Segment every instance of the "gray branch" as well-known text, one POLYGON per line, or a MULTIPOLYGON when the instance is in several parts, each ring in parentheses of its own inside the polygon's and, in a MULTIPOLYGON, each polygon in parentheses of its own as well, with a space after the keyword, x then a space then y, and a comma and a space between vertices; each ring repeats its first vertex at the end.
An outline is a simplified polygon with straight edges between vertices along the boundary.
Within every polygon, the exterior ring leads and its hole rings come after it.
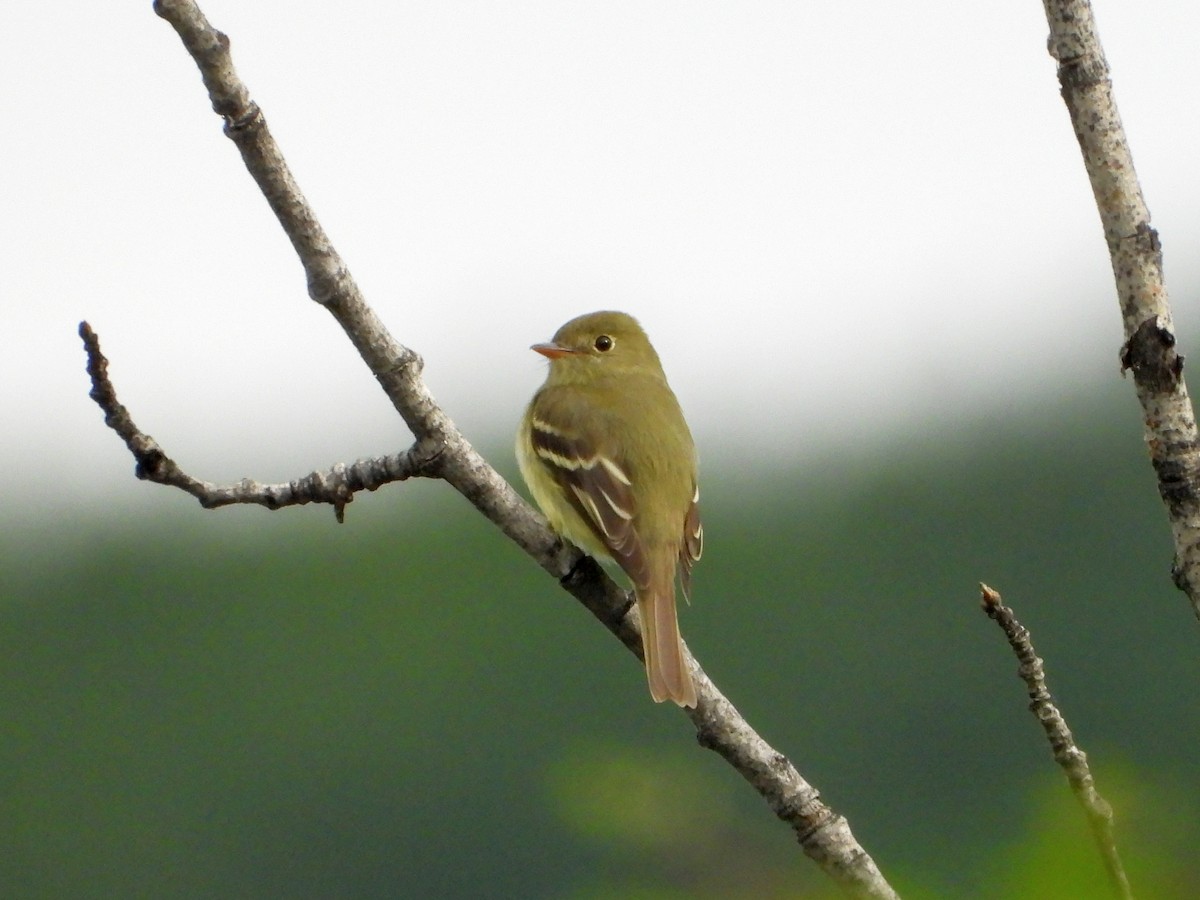
POLYGON ((1172 572, 1176 585, 1189 596, 1195 615, 1200 618, 1200 453, 1195 416, 1182 374, 1183 358, 1176 351, 1176 338, 1164 279, 1160 243, 1149 216, 1117 108, 1107 65, 1089 0, 1043 0, 1050 28, 1049 52, 1058 62, 1058 78, 1100 215, 1110 255, 1126 337, 1120 356, 1122 371, 1132 371, 1137 397, 1142 407, 1146 442, 1171 524, 1176 551, 1172 572))
MULTIPOLYGON (((192 0, 157 0, 153 9, 173 26, 201 73, 214 110, 224 118, 225 129, 293 245, 305 271, 309 296, 333 314, 417 440, 406 454, 312 475, 285 486, 262 486, 249 482, 223 489, 196 480, 182 472, 150 438, 135 427, 104 376, 97 385, 96 371, 104 372, 103 358, 90 328, 81 326, 93 372, 93 394, 104 410, 107 422, 125 439, 138 462, 138 475, 183 489, 211 505, 239 502, 279 505, 283 495, 343 506, 355 490, 386 483, 374 469, 394 469, 392 480, 421 475, 443 478, 575 596, 635 655, 641 656, 640 624, 626 592, 615 585, 594 561, 554 536, 544 521, 472 447, 433 399, 421 376, 421 356, 396 341, 371 309, 301 193, 269 131, 263 115, 234 70, 227 36, 214 29, 192 0)), ((760 793, 775 814, 793 829, 804 852, 850 895, 865 898, 893 898, 897 896, 851 831, 845 818, 831 810, 785 756, 766 744, 687 653, 700 696, 697 708, 682 710, 692 721, 700 744, 720 754, 760 793)))
POLYGON ((1109 803, 1098 793, 1085 753, 1079 748, 1064 718, 1054 702, 1046 683, 1043 661, 1036 653, 1029 632, 1016 618, 1012 610, 1004 605, 1000 594, 985 584, 981 584, 982 608, 1002 629, 1019 662, 1018 675, 1025 683, 1030 699, 1030 709, 1043 727, 1056 761, 1065 773, 1071 788, 1084 810, 1116 895, 1127 900, 1131 900, 1132 892, 1117 849, 1113 825, 1113 812, 1109 803))
POLYGON ((344 508, 359 490, 373 491, 386 484, 416 477, 437 477, 442 448, 431 440, 420 440, 407 450, 400 453, 358 461, 350 465, 339 463, 324 471, 316 471, 284 484, 264 484, 246 478, 233 485, 218 485, 189 476, 161 447, 152 437, 139 429, 125 406, 119 402, 108 373, 108 361, 101 351, 98 337, 86 321, 78 327, 87 355, 87 370, 92 383, 91 397, 105 413, 105 423, 123 439, 136 461, 135 475, 141 479, 178 488, 196 497, 203 507, 210 509, 237 504, 255 504, 274 509, 311 503, 326 503, 333 506, 339 523, 344 521, 344 508))

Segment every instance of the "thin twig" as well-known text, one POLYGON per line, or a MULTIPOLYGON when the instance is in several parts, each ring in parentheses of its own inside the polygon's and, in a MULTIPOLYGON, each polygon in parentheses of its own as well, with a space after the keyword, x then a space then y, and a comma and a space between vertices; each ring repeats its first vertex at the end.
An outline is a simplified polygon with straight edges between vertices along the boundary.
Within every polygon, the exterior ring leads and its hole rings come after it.
POLYGON ((1177 343, 1163 272, 1161 246, 1143 196, 1114 97, 1109 71, 1089 0, 1043 0, 1050 28, 1049 53, 1057 60, 1060 85, 1096 201, 1110 255, 1126 337, 1120 353, 1121 371, 1132 370, 1137 396, 1142 407, 1146 442, 1173 531, 1175 557, 1172 572, 1176 585, 1189 596, 1195 615, 1200 618, 1200 448, 1195 417, 1182 374, 1183 358, 1175 350, 1177 343))
POLYGON ((1003 605, 1001 594, 981 582, 982 607, 985 613, 1001 627, 1020 664, 1018 674, 1026 685, 1030 699, 1030 709, 1041 724, 1050 743, 1054 759, 1064 771, 1072 790, 1084 810, 1116 895, 1121 898, 1132 898, 1131 888, 1120 859, 1115 839, 1112 807, 1098 792, 1084 752, 1079 748, 1064 718, 1054 702, 1046 683, 1043 661, 1035 652, 1029 631, 1017 620, 1012 610, 1003 605))
POLYGON ((128 410, 118 399, 108 373, 108 361, 101 351, 98 336, 86 321, 78 326, 88 359, 87 370, 92 382, 91 397, 104 412, 106 424, 120 435, 135 458, 138 479, 176 487, 194 496, 203 507, 211 509, 236 504, 255 504, 274 510, 289 506, 322 503, 333 505, 338 522, 343 522, 345 507, 359 490, 373 491, 386 484, 416 477, 438 477, 437 465, 443 449, 430 440, 422 440, 400 453, 356 461, 352 464, 337 463, 326 471, 315 471, 285 484, 264 484, 247 478, 231 485, 220 485, 194 478, 181 469, 154 439, 136 426, 128 410))
MULTIPOLYGON (((453 486, 577 598, 636 655, 641 653, 640 624, 626 594, 591 560, 555 536, 546 523, 474 449, 436 403, 421 377, 421 357, 395 340, 369 306, 299 190, 257 106, 234 71, 227 37, 211 27, 193 0, 156 0, 154 10, 172 25, 199 68, 215 111, 225 119, 225 132, 237 146, 246 165, 291 240, 305 270, 310 297, 325 306, 338 321, 418 441, 414 448, 437 448, 436 474, 453 486)), ((698 707, 686 711, 695 726, 699 743, 721 755, 760 793, 773 811, 793 829, 804 852, 853 897, 893 898, 897 897, 870 857, 854 838, 845 819, 829 808, 785 756, 766 743, 710 681, 689 652, 688 657, 698 688, 698 707)), ((135 428, 113 394, 105 409, 107 420, 129 444, 142 470, 167 457, 155 443, 135 428)), ((169 463, 178 474, 166 483, 188 490, 181 482, 189 478, 169 463)), ((422 471, 426 464, 415 460, 412 464, 422 471)))

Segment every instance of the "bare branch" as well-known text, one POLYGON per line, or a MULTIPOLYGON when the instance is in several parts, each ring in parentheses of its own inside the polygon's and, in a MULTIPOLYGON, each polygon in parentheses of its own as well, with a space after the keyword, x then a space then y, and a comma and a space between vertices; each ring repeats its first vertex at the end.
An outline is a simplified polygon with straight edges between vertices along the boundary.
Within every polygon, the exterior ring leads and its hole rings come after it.
POLYGON ((775 814, 792 828, 804 852, 852 896, 864 898, 894 898, 898 897, 853 835, 846 819, 821 801, 818 791, 805 781, 787 757, 775 750, 755 732, 735 708, 698 667, 693 668, 700 701, 695 710, 687 710, 697 729, 697 742, 721 755, 764 797, 775 814))
POLYGON ((1132 898, 1132 892, 1116 846, 1111 805, 1097 792, 1085 753, 1078 746, 1064 718, 1054 703, 1046 683, 1043 662, 1036 654, 1028 630, 1022 626, 1011 609, 1003 605, 1001 594, 981 582, 982 607, 985 613, 1001 627, 1020 664, 1018 674, 1026 685, 1030 699, 1030 709, 1041 724, 1050 743, 1055 761, 1063 768, 1072 790, 1083 808, 1117 896, 1123 898, 1132 898))
POLYGON ((415 437, 443 448, 438 473, 552 574, 560 578, 573 566, 576 554, 550 533, 542 520, 479 455, 438 406, 421 377, 422 361, 419 355, 395 340, 367 303, 294 180, 262 114, 234 70, 227 37, 212 27, 192 0, 156 0, 154 11, 172 25, 200 70, 214 110, 225 119, 225 133, 236 144, 247 167, 292 243, 305 270, 309 294, 336 318, 415 437))
POLYGON ((141 479, 179 488, 197 498, 202 506, 210 509, 237 504, 257 504, 272 510, 311 503, 327 503, 334 506, 338 522, 344 521, 344 508, 359 490, 373 491, 386 484, 414 477, 438 477, 437 466, 443 449, 430 440, 421 440, 401 453, 357 461, 350 465, 339 463, 322 472, 315 471, 285 484, 263 484, 247 478, 231 485, 218 485, 194 478, 183 471, 152 437, 138 429, 126 407, 119 402, 107 371, 108 361, 101 351, 98 337, 86 321, 78 327, 88 358, 87 370, 92 382, 91 398, 104 410, 106 424, 121 436, 136 459, 136 476, 141 479))
POLYGON ((1188 595, 1196 615, 1200 618, 1200 453, 1195 416, 1182 375, 1183 359, 1175 350, 1176 340, 1163 272, 1159 238, 1151 223, 1115 101, 1108 69, 1089 0, 1043 0, 1050 28, 1049 52, 1058 62, 1058 77, 1100 215, 1112 263, 1126 339, 1120 355, 1122 371, 1131 370, 1143 415, 1147 446, 1172 526, 1175 547, 1174 582, 1188 595))
MULTIPOLYGON (((685 646, 699 698, 696 709, 680 708, 694 723, 699 744, 721 755, 765 799, 774 813, 792 828, 804 852, 851 896, 862 898, 898 898, 870 856, 854 837, 846 819, 823 802, 818 791, 802 777, 790 760, 766 742, 712 682, 685 646)), ((584 556, 560 583, 583 603, 640 659, 642 648, 637 612, 628 593, 623 595, 623 603, 615 608, 607 591, 611 584, 593 558, 584 556)))
MULTIPOLYGON (((472 447, 436 403, 421 378, 421 357, 395 340, 367 304, 294 181, 261 113, 234 71, 227 36, 213 29, 192 0, 155 0, 155 12, 173 26, 200 70, 215 111, 225 118, 225 129, 293 244, 304 267, 310 296, 332 312, 418 441, 413 448, 388 462, 405 477, 433 474, 447 481, 553 576, 635 654, 641 656, 640 621, 627 593, 616 586, 594 561, 554 535, 545 522, 472 447)), ((896 898, 870 856, 854 839, 845 819, 832 811, 785 757, 765 742, 719 691, 687 651, 700 696, 697 708, 684 710, 694 724, 700 744, 720 754, 762 795, 776 815, 792 827, 804 852, 853 897, 896 898)), ((275 489, 249 483, 233 488, 216 488, 182 473, 150 437, 138 430, 112 390, 95 336, 85 324, 80 329, 88 350, 94 397, 105 411, 107 423, 122 436, 138 461, 139 478, 161 471, 167 474, 152 479, 181 488, 198 497, 229 497, 228 502, 260 502, 275 489)), ((337 488, 328 496, 313 487, 313 499, 336 504, 349 502, 337 488)), ((357 476, 367 488, 373 460, 357 476)), ((336 469, 308 479, 334 481, 336 469)))

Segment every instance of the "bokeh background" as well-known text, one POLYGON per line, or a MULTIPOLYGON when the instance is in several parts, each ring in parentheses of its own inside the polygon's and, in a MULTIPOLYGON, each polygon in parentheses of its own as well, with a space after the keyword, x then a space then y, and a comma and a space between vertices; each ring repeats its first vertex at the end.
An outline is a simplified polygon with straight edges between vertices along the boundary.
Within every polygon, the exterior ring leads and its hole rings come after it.
MULTIPOLYGON (((510 434, 544 367, 526 348, 578 312, 614 306, 638 314, 657 344, 702 448, 707 545, 683 632, 719 686, 849 821, 906 897, 1086 897, 1106 892, 1097 855, 1026 702, 1008 646, 977 606, 977 581, 998 587, 1032 631, 1055 693, 1111 801, 1138 896, 1182 898, 1198 894, 1197 625, 1169 578, 1170 538, 1141 440, 1138 407, 1116 368, 1121 328, 1100 228, 1046 48, 1041 4, 559 3, 212 2, 203 8, 232 38, 236 62, 339 250, 393 333, 427 358, 426 380, 462 429, 512 478, 510 434)), ((720 760, 696 747, 684 717, 649 702, 636 661, 460 498, 440 484, 399 485, 355 500, 342 527, 327 509, 203 511, 182 494, 135 481, 129 456, 89 400, 75 325, 86 317, 100 333, 118 390, 139 423, 199 478, 279 480, 408 445, 408 434, 327 314, 306 299, 300 267, 210 111, 193 64, 148 3, 108 6, 74 1, 5 11, 11 43, 0 61, 5 106, 0 335, 0 458, 8 475, 0 497, 0 895, 19 897, 216 896, 824 897, 830 888, 756 797, 720 760)), ((1096 5, 1126 127, 1164 249, 1177 326, 1187 352, 1197 331, 1196 73, 1183 35, 1200 26, 1194 3, 1096 5)))

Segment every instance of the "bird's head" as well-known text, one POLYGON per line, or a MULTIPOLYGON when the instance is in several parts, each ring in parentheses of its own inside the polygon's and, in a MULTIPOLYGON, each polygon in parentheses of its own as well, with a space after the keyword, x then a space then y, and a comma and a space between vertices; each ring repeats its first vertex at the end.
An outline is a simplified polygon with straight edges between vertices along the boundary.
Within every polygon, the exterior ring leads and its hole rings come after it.
POLYGON ((625 313, 613 311, 601 311, 583 315, 571 320, 559 328, 550 342, 535 344, 530 348, 550 359, 552 376, 559 371, 569 379, 571 373, 596 372, 600 370, 613 373, 628 371, 662 374, 661 363, 645 332, 633 317, 625 313))

